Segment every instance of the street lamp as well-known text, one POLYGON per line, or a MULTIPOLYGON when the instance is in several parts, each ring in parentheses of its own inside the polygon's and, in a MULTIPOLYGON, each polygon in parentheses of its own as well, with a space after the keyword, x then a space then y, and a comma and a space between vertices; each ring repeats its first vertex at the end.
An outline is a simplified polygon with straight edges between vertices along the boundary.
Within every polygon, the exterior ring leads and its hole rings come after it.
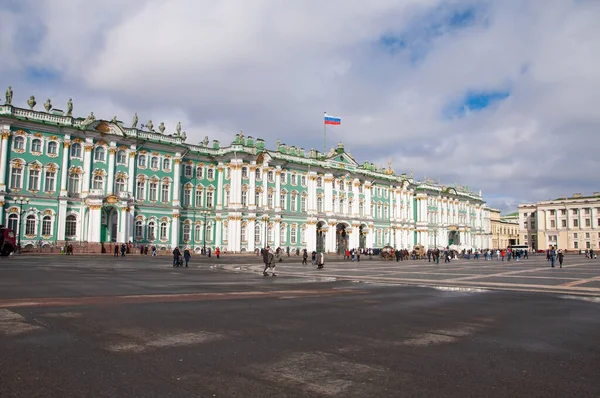
POLYGON ((207 217, 210 213, 211 212, 207 210, 204 210, 200 211, 200 213, 204 218, 203 237, 203 253, 206 254, 206 229, 207 217))
POLYGON ((28 204, 29 202, 29 198, 25 198, 21 196, 15 200, 19 205, 20 210, 19 211, 19 224, 18 237, 18 241, 17 245, 19 253, 21 252, 21 232, 22 228, 23 208, 23 204, 28 204))

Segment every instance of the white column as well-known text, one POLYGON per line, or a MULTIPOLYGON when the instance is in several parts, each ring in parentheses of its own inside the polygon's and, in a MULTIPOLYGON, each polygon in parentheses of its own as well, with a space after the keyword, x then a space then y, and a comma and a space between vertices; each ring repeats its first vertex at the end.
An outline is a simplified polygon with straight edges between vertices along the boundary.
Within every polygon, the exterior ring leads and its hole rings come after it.
POLYGON ((241 240, 240 242, 241 234, 240 236, 241 228, 241 213, 236 213, 228 215, 228 241, 227 250, 230 252, 239 252, 241 249, 241 240))
POLYGON ((333 181, 333 175, 330 173, 326 173, 323 178, 324 186, 323 210, 328 214, 332 214, 335 210, 333 207, 333 189, 332 185, 333 181))
MULTIPOLYGON (((181 155, 178 151, 176 154, 175 152, 174 167, 174 172, 172 188, 173 190, 173 206, 176 207, 180 206, 180 191, 182 187, 181 184, 181 174, 182 162, 181 155)), ((160 191, 159 194, 160 196, 160 191)), ((178 243, 178 238, 177 241, 178 243)))
MULTIPOLYGON (((281 212, 282 208, 281 201, 280 202, 281 184, 281 172, 280 166, 277 166, 277 168, 275 171, 275 184, 274 203, 275 211, 277 212, 281 212)), ((279 235, 278 230, 277 233, 279 235)))
MULTIPOLYGON (((0 192, 6 192, 6 184, 8 157, 7 159, 8 145, 8 140, 11 135, 10 130, 10 125, 3 125, 1 133, 1 147, 0 151, 1 155, 0 168, 0 192)), ((25 176, 22 177, 25 178, 25 176)))
MULTIPOLYGON (((317 209, 316 202, 317 204, 316 177, 316 172, 309 172, 307 178, 307 211, 310 215, 310 213, 316 213, 317 209)), ((315 249, 316 247, 316 239, 315 241, 315 249)), ((316 232, 316 226, 315 228, 315 234, 316 232)))
MULTIPOLYGON (((65 226, 66 222, 67 202, 65 199, 60 199, 59 204, 57 218, 56 223, 57 221, 57 241, 61 241, 65 240, 65 226)), ((83 223, 83 217, 81 217, 78 220, 79 223, 83 223)))
MULTIPOLYGON (((365 217, 372 217, 371 210, 371 183, 367 182, 365 182, 363 186, 364 197, 365 201, 364 212, 365 217)), ((373 246, 368 246, 371 247, 373 246)))
POLYGON ((352 226, 352 233, 350 237, 351 244, 353 248, 359 248, 360 244, 360 233, 359 226, 360 228, 360 223, 353 223, 352 226))
POLYGON ((93 139, 88 138, 84 147, 85 151, 84 153, 82 181, 82 197, 86 197, 88 195, 89 191, 91 177, 93 172, 92 167, 92 152, 94 147, 93 143, 93 139))
POLYGON ((219 247, 221 246, 222 242, 222 220, 221 216, 217 216, 215 219, 215 225, 214 223, 215 231, 215 235, 214 248, 219 247))
MULTIPOLYGON (((229 207, 232 208, 237 209, 241 208, 242 178, 241 172, 242 166, 242 159, 232 159, 231 162, 230 185, 230 200, 229 207)), ((240 237, 238 236, 238 242, 240 237)))
POLYGON ((360 182, 358 179, 354 179, 352 183, 353 205, 353 210, 352 214, 349 214, 349 217, 359 217, 360 197, 359 190, 360 182))
POLYGON ((309 253, 316 250, 316 221, 308 221, 306 227, 305 234, 306 232, 306 246, 309 253))
MULTIPOLYGON (((248 197, 247 196, 248 207, 254 209, 257 204, 255 203, 256 189, 256 178, 255 180, 256 166, 254 165, 249 165, 249 184, 247 193, 248 197)), ((254 244, 254 230, 252 230, 252 244, 254 244)))
MULTIPOLYGON (((133 198, 135 194, 134 190, 135 176, 135 151, 136 147, 135 145, 131 145, 129 154, 128 167, 128 189, 129 195, 133 198)), ((133 212, 132 214, 131 212, 132 216, 133 218, 133 212)))
MULTIPOLYGON (((129 241, 133 242, 134 238, 135 218, 134 220, 135 204, 134 206, 133 204, 128 206, 127 217, 127 231, 126 238, 129 243, 129 241)), ((129 180, 133 179, 132 175, 129 180)))
POLYGON ((89 205, 88 228, 88 238, 89 242, 93 242, 97 243, 100 242, 100 235, 101 215, 101 211, 102 205, 89 205))
POLYGON ((280 219, 276 219, 273 224, 274 242, 274 248, 280 247, 281 246, 280 235, 281 221, 280 219))
POLYGON ((180 226, 180 215, 178 212, 178 210, 174 210, 174 212, 172 216, 171 229, 171 247, 174 248, 179 246, 180 226))
POLYGON ((251 214, 248 219, 246 228, 247 248, 248 252, 253 252, 255 249, 255 234, 256 220, 256 216, 255 214, 251 214))
POLYGON ((127 212, 128 208, 127 206, 123 206, 119 208, 119 216, 118 220, 119 224, 117 234, 117 242, 124 243, 126 242, 127 216, 127 212))
MULTIPOLYGON (((67 140, 67 136, 65 136, 65 140, 63 143, 63 150, 62 167, 60 171, 61 172, 60 189, 60 197, 66 197, 67 195, 68 170, 70 146, 71 142, 67 140)), ((58 240, 64 240, 64 236, 63 239, 58 240)))
POLYGON ((262 200, 263 208, 267 208, 268 202, 268 166, 267 164, 263 164, 262 173, 262 179, 263 183, 262 185, 263 189, 262 196, 262 200))
POLYGON ((110 142, 110 146, 108 150, 109 154, 108 155, 108 169, 107 188, 106 193, 111 194, 115 192, 114 186, 115 174, 114 172, 115 168, 115 155, 117 151, 116 144, 115 142, 110 142))

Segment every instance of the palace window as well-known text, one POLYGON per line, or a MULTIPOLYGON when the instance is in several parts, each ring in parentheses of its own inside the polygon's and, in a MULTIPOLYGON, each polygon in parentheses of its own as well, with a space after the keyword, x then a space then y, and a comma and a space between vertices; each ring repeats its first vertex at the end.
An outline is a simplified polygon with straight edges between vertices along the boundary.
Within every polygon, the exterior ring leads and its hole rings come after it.
POLYGON ((270 192, 268 194, 268 202, 267 207, 272 209, 273 207, 273 194, 274 193, 270 192))
POLYGON ((45 191, 48 192, 54 192, 55 190, 56 173, 52 171, 46 171, 45 176, 45 191))
POLYGON ((261 170, 257 168, 255 171, 255 179, 257 180, 261 180, 262 174, 261 170))
POLYGON ((94 154, 94 159, 95 161, 104 162, 105 160, 105 154, 106 152, 104 147, 100 146, 98 147, 96 147, 94 154))
POLYGON ((21 136, 16 136, 13 143, 13 149, 18 150, 24 150, 25 142, 25 138, 21 136))
POLYGON ((261 193, 257 191, 255 193, 255 205, 258 207, 262 206, 261 205, 261 193))
POLYGON ((66 217, 65 230, 65 236, 70 237, 74 237, 76 236, 77 224, 77 220, 75 215, 69 215, 66 217))
POLYGON ((561 220, 561 226, 564 228, 568 227, 567 226, 567 221, 565 220, 561 220))
POLYGON ((115 194, 118 195, 123 192, 125 192, 125 179, 121 177, 120 177, 115 180, 115 194))
POLYGON ((345 189, 345 184, 343 180, 341 180, 339 184, 339 190, 344 191, 345 189))
POLYGON ((555 220, 550 220, 550 226, 551 228, 555 228, 555 220))
POLYGON ((574 219, 573 222, 573 227, 577 227, 579 226, 578 223, 578 219, 574 219))
POLYGON ((286 238, 287 236, 286 231, 286 227, 285 225, 281 225, 280 230, 280 243, 283 244, 286 242, 286 238))
POLYGON ((167 202, 170 200, 169 189, 169 185, 168 183, 164 183, 162 184, 161 197, 161 201, 163 202, 167 202))
POLYGON ((47 215, 48 216, 44 216, 42 220, 42 234, 43 236, 47 236, 51 235, 51 227, 52 223, 51 220, 51 216, 47 215))
POLYGON ((145 181, 137 181, 136 198, 136 199, 140 200, 144 200, 145 198, 145 181))
POLYGON ((574 242, 574 248, 577 249, 578 249, 578 242, 574 242))
POLYGON ((247 242, 247 227, 246 225, 242 225, 241 228, 241 242, 247 242))
POLYGON ((213 192, 211 191, 207 191, 206 194, 206 207, 212 208, 213 206, 213 192))
POLYGON ((291 177, 291 181, 292 185, 297 185, 297 176, 294 172, 291 177))
POLYGON ((117 164, 126 164, 127 162, 127 155, 125 151, 123 150, 118 150, 116 158, 117 164))
POLYGON ((164 171, 170 171, 171 167, 171 160, 168 158, 164 158, 162 164, 163 162, 162 167, 164 171))
POLYGON ((79 143, 73 143, 71 146, 70 152, 70 156, 73 158, 81 158, 81 144, 79 143))
POLYGON ((194 240, 199 243, 202 237, 202 225, 200 224, 196 224, 194 230, 194 240))
POLYGON ((154 241, 156 238, 156 233, 155 228, 156 230, 156 225, 154 221, 150 221, 147 226, 147 237, 148 241, 154 241))
POLYGON ((214 170, 213 168, 209 168, 207 171, 207 178, 212 180, 213 178, 214 180, 214 170))
POLYGON ((588 239, 590 238, 590 233, 588 232, 585 233, 585 238, 588 239))
POLYGON ((150 182, 149 187, 149 201, 153 201, 153 202, 157 201, 158 182, 150 182))
POLYGON ((302 196, 301 199, 301 212, 306 212, 306 210, 307 200, 305 196, 302 196))
POLYGON ((191 178, 193 174, 193 166, 189 164, 187 164, 184 169, 184 174, 186 178, 191 178))
POLYGON ((306 176, 303 175, 301 178, 301 185, 305 187, 306 185, 306 176))
POLYGON ((16 167, 13 165, 11 173, 11 188, 14 189, 18 189, 22 188, 22 171, 23 169, 19 167, 16 167))
POLYGON ((246 167, 242 167, 241 171, 242 177, 243 179, 247 179, 248 177, 248 168, 246 167))
POLYGON ((230 193, 228 189, 225 189, 224 194, 224 204, 223 202, 224 207, 229 207, 230 193))
POLYGON ((183 226, 183 241, 187 243, 188 242, 191 240, 191 226, 189 223, 185 223, 183 226))
POLYGON ((287 199, 287 195, 285 193, 281 193, 280 196, 280 205, 282 210, 286 210, 287 206, 286 199, 287 199))
POLYGON ((53 141, 50 141, 48 144, 48 151, 47 149, 48 154, 52 155, 56 155, 58 152, 58 146, 57 142, 53 141))
POLYGON ((68 188, 68 193, 73 194, 79 193, 80 187, 79 189, 80 181, 80 177, 77 173, 73 173, 69 175, 68 188))
POLYGON ((297 195, 293 194, 292 193, 290 204, 290 211, 293 212, 297 212, 297 195))
POLYGON ((155 170, 159 168, 159 158, 155 156, 154 156, 152 157, 151 158, 150 165, 151 169, 153 169, 155 170))
POLYGON ((204 174, 204 172, 203 174, 204 168, 202 166, 198 166, 196 169, 196 178, 198 179, 202 179, 204 174))
POLYGON ((591 214, 590 213, 590 208, 585 208, 584 210, 584 214, 587 215, 591 214))
POLYGON ((585 225, 586 227, 590 227, 591 225, 591 219, 587 218, 586 220, 585 218, 585 225))
POLYGON ((167 240, 167 223, 165 222, 161 222, 160 227, 160 240, 167 240))
POLYGON ((40 139, 33 139, 31 143, 31 152, 35 152, 40 153, 41 151, 42 143, 40 139))
POLYGON ((205 241, 210 242, 212 241, 212 235, 213 227, 212 223, 208 223, 208 224, 206 227, 206 235, 204 239, 205 241))
POLYGON ((26 217, 25 235, 35 235, 36 233, 36 218, 34 215, 30 215, 26 217))
POLYGON ((141 220, 137 220, 135 224, 135 232, 136 240, 138 240, 138 241, 143 239, 143 224, 141 220))
POLYGON ((317 187, 320 188, 322 187, 322 179, 323 178, 319 177, 317 179, 317 187))
POLYGON ((93 177, 92 186, 93 189, 103 189, 104 187, 104 180, 103 176, 99 175, 97 175, 93 177))
POLYGON ((201 186, 197 186, 199 187, 196 187, 195 200, 195 206, 198 207, 203 207, 203 201, 204 191, 202 187, 201 186))
POLYGON ((142 154, 138 156, 138 167, 143 168, 147 167, 146 166, 146 156, 142 154))
POLYGON ((578 214, 578 210, 577 209, 573 209, 572 212, 573 215, 577 215, 578 214))
POLYGON ((242 190, 241 195, 241 203, 243 207, 247 206, 247 192, 246 190, 242 190))
POLYGON ((321 213, 323 210, 323 201, 321 197, 318 197, 317 200, 317 212, 321 213))
POLYGON ((191 204, 191 194, 192 188, 186 186, 184 189, 183 202, 183 206, 190 206, 191 204))
POLYGON ((18 217, 20 217, 16 214, 11 214, 8 218, 8 228, 12 230, 15 234, 18 229, 18 217))
POLYGON ((261 229, 259 224, 255 224, 254 233, 254 239, 255 243, 260 243, 261 239, 261 229))
POLYGON ((223 241, 227 241, 228 239, 228 224, 227 222, 223 222, 222 225, 222 237, 223 241))
POLYGON ((290 243, 292 244, 296 244, 297 242, 297 224, 296 226, 295 224, 291 226, 290 235, 290 243))
POLYGON ((287 176, 286 172, 281 172, 280 176, 280 180, 281 184, 286 184, 286 174, 287 176))
POLYGON ((40 174, 40 170, 30 169, 29 172, 29 190, 37 191, 39 190, 40 174))
POLYGON ((555 215, 555 210, 550 210, 550 215, 553 216, 555 215))
POLYGON ((300 230, 300 240, 303 246, 304 245, 306 244, 306 225, 302 225, 302 226, 300 230))

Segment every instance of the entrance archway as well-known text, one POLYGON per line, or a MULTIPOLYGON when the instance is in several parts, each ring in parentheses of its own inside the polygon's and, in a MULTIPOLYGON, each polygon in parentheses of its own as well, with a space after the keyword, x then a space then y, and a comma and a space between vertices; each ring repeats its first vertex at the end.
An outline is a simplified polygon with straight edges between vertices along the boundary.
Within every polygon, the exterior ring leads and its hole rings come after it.
POLYGON ((317 223, 316 228, 316 251, 319 252, 324 252, 325 240, 325 235, 326 231, 325 229, 326 223, 322 221, 321 221, 317 223))
POLYGON ((102 209, 101 222, 101 242, 117 242, 119 221, 119 213, 116 208, 111 206, 112 207, 106 207, 102 209))
POLYGON ((448 246, 453 245, 461 245, 459 231, 450 231, 448 234, 448 246))
POLYGON ((359 228, 359 246, 361 249, 365 249, 366 247, 366 239, 367 227, 365 224, 361 224, 359 228))
POLYGON ((336 248, 337 254, 343 254, 348 248, 348 243, 349 237, 346 231, 347 225, 342 223, 338 223, 336 227, 336 248))

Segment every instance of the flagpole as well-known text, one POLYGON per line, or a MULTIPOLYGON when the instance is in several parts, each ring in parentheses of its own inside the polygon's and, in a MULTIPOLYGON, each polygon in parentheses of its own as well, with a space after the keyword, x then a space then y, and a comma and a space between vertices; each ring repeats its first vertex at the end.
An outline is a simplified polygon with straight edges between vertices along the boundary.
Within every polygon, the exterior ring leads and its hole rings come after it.
POLYGON ((324 148, 323 155, 325 155, 327 151, 326 150, 326 139, 327 123, 325 121, 326 112, 324 112, 324 148))

